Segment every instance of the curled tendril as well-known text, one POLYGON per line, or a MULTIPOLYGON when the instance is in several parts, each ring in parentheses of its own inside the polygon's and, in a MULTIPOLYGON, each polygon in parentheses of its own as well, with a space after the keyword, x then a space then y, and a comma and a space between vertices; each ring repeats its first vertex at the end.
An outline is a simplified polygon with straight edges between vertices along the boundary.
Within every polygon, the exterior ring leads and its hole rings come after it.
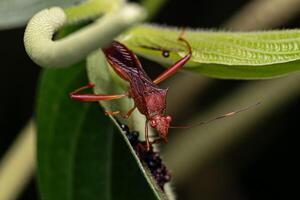
POLYGON ((132 25, 143 20, 146 17, 145 12, 142 8, 135 4, 126 4, 116 12, 106 14, 91 24, 72 34, 71 34, 64 38, 54 41, 52 39, 55 32, 67 23, 66 15, 63 9, 56 7, 43 10, 37 13, 29 22, 26 28, 24 36, 24 44, 27 53, 34 62, 39 65, 45 67, 66 67, 79 61, 86 57, 91 52, 96 49, 105 45, 127 28, 132 25))

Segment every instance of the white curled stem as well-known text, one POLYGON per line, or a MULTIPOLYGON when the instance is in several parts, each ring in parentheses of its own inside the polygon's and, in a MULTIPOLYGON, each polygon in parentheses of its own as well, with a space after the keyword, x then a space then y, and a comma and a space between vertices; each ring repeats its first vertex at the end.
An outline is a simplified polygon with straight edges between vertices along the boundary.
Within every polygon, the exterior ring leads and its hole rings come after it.
POLYGON ((126 4, 125 6, 116 12, 107 14, 93 23, 73 33, 66 37, 56 41, 52 40, 54 33, 66 23, 66 16, 63 10, 59 7, 55 7, 43 10, 36 14, 29 22, 25 30, 24 41, 25 48, 27 53, 34 62, 39 65, 45 67, 67 67, 83 59, 91 52, 109 43, 114 38, 127 28, 132 25, 143 20, 146 17, 145 12, 141 7, 135 4, 126 4))

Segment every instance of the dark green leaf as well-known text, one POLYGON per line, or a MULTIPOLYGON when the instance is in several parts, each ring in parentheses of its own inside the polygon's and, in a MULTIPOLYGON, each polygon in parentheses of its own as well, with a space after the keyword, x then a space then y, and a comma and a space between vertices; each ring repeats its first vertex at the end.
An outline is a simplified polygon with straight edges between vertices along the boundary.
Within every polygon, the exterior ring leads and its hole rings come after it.
POLYGON ((151 191, 129 151, 121 135, 114 129, 110 120, 105 116, 97 103, 89 103, 75 102, 69 99, 68 93, 73 90, 87 83, 84 66, 84 62, 71 68, 63 69, 48 70, 43 73, 39 90, 37 113, 38 133, 38 176, 41 195, 43 200, 72 200, 76 199, 80 200, 131 199, 156 199, 152 191, 151 191))

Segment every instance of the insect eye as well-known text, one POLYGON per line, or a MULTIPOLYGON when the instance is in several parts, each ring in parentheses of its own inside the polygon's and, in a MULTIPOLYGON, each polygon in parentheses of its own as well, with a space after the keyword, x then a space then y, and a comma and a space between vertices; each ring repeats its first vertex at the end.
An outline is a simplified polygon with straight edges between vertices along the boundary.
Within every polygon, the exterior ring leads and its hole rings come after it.
POLYGON ((166 58, 170 56, 170 52, 165 50, 163 51, 162 52, 162 56, 166 58))
POLYGON ((152 127, 156 127, 157 125, 157 124, 155 120, 151 120, 150 123, 150 124, 152 127))
POLYGON ((166 119, 169 123, 172 121, 172 117, 171 116, 167 116, 166 119))

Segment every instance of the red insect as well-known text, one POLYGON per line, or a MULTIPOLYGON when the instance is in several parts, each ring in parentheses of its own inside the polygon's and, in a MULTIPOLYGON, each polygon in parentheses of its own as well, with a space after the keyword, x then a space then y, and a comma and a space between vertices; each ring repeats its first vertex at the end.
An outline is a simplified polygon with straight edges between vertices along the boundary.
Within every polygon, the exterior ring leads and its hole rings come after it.
MULTIPOLYGON (((148 122, 152 128, 156 129, 161 139, 165 142, 167 142, 168 131, 172 117, 166 114, 166 103, 167 89, 159 88, 157 84, 162 82, 182 68, 185 63, 192 57, 192 50, 189 44, 182 36, 183 32, 179 36, 178 40, 184 43, 188 51, 187 55, 182 58, 160 75, 156 79, 152 81, 141 66, 141 64, 135 54, 125 46, 117 41, 113 41, 110 46, 103 48, 103 51, 109 63, 117 74, 123 79, 129 82, 129 89, 127 93, 114 95, 100 94, 78 94, 78 92, 84 89, 93 87, 95 85, 92 84, 82 87, 69 94, 73 100, 92 102, 90 101, 111 100, 126 97, 132 97, 134 101, 135 106, 123 117, 128 118, 137 107, 139 111, 146 116, 145 133, 145 138, 147 145, 147 149, 150 149, 150 144, 158 142, 160 140, 156 140, 152 142, 149 141, 148 130, 148 122)), ((120 114, 119 110, 114 112, 106 112, 112 115, 120 114)), ((162 53, 166 55, 167 50, 162 53)))
MULTIPOLYGON (((125 46, 117 41, 113 41, 108 47, 103 48, 103 51, 109 63, 117 74, 123 79, 129 82, 129 89, 127 93, 114 95, 102 94, 78 94, 78 92, 84 89, 91 88, 95 85, 92 84, 82 87, 70 93, 70 97, 74 100, 92 102, 90 101, 111 100, 126 97, 132 97, 134 101, 134 107, 128 111, 127 115, 122 115, 119 111, 111 112, 106 112, 107 114, 114 115, 118 114, 127 119, 137 107, 139 111, 146 116, 145 133, 145 138, 148 151, 151 147, 151 144, 159 142, 161 140, 166 143, 167 141, 168 131, 172 117, 166 114, 166 103, 167 89, 159 88, 157 85, 171 76, 184 66, 192 56, 192 50, 187 40, 183 39, 183 32, 178 36, 178 41, 183 42, 188 52, 184 57, 179 60, 160 75, 156 79, 152 81, 148 76, 142 67, 141 64, 135 54, 125 46), (160 138, 150 142, 148 134, 148 122, 151 127, 157 130, 159 137, 160 138)), ((202 124, 240 112, 249 108, 247 108, 235 112, 229 113, 209 121, 198 123, 202 124)), ((169 52, 161 49, 157 49, 162 51, 164 57, 169 56, 169 52)), ((189 128, 190 126, 172 126, 172 128, 189 128)), ((157 48, 147 47, 155 49, 157 48)))

